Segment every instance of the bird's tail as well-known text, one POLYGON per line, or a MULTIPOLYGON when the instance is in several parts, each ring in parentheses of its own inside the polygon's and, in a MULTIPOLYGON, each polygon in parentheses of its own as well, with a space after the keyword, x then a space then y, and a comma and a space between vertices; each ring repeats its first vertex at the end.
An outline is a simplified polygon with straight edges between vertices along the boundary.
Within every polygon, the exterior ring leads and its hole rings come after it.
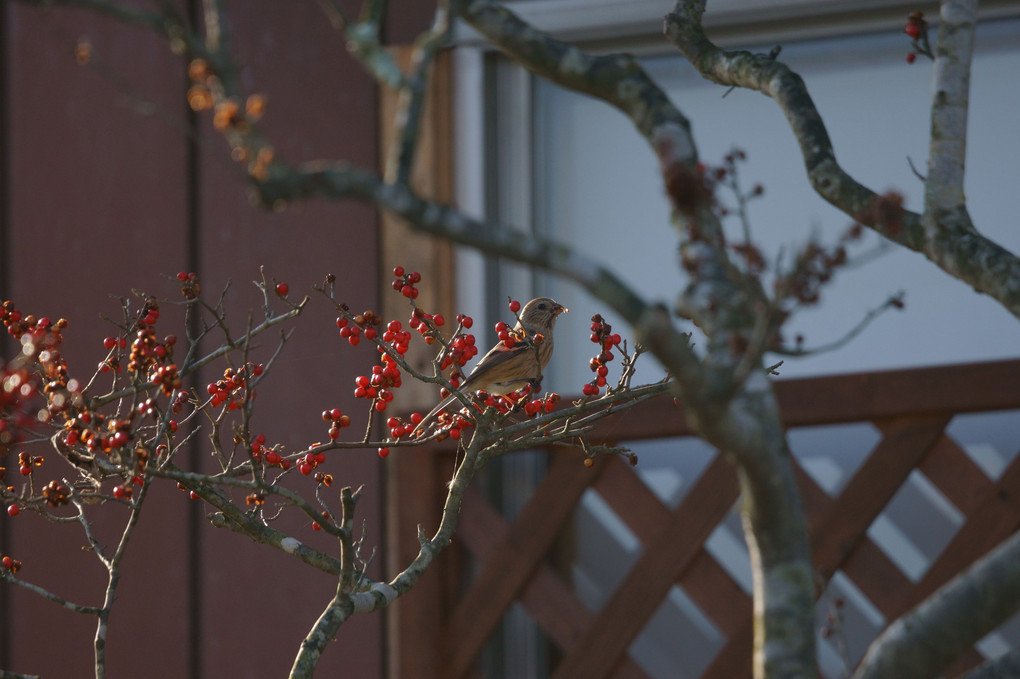
POLYGON ((420 432, 425 432, 432 420, 443 410, 455 403, 459 403, 455 395, 451 394, 436 405, 422 420, 415 428, 410 435, 411 440, 421 435, 420 432))

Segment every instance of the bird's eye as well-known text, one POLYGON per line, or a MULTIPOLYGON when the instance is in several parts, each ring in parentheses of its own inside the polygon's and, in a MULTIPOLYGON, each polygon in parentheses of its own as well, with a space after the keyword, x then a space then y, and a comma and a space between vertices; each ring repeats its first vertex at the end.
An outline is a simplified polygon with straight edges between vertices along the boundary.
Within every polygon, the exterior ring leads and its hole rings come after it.
POLYGON ((547 306, 545 303, 541 303, 537 306, 541 310, 545 310, 547 306))

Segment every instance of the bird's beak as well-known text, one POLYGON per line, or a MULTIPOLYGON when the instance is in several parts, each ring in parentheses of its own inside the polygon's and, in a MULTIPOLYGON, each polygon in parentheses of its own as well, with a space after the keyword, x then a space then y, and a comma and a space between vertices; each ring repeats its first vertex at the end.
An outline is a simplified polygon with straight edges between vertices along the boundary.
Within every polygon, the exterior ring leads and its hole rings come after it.
POLYGON ((553 313, 558 316, 560 314, 569 312, 569 309, 557 303, 553 308, 553 313))

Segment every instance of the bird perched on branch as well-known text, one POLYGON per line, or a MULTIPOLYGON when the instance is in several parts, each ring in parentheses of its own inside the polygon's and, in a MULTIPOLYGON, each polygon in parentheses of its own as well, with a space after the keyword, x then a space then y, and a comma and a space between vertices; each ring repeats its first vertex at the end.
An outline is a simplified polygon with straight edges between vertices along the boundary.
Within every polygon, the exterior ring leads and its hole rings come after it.
MULTIPOLYGON (((494 395, 502 395, 514 392, 529 384, 537 384, 541 380, 543 372, 551 357, 554 345, 553 338, 554 325, 559 315, 570 310, 550 298, 541 296, 528 302, 523 308, 519 316, 519 321, 510 332, 510 336, 516 338, 511 347, 502 340, 489 350, 473 369, 459 389, 468 395, 480 390, 494 395)), ((414 435, 423 430, 437 414, 458 400, 451 394, 437 405, 415 428, 414 435)))

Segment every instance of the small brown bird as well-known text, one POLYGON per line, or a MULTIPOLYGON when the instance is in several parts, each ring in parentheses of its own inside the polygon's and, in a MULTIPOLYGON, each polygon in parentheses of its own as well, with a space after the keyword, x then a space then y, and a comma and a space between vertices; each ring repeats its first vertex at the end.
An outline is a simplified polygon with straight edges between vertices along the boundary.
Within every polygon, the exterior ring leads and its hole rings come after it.
MULTIPOLYGON (((557 317, 569 309, 547 297, 540 297, 527 302, 520 314, 520 319, 511 333, 527 339, 509 348, 501 341, 488 351, 473 369, 459 389, 463 392, 470 394, 480 390, 490 394, 501 395, 516 391, 528 384, 540 381, 553 352, 553 331, 557 317), (535 341, 540 334, 542 341, 535 341)), ((439 412, 457 401, 456 396, 450 395, 436 406, 415 428, 414 433, 422 431, 439 412)))

